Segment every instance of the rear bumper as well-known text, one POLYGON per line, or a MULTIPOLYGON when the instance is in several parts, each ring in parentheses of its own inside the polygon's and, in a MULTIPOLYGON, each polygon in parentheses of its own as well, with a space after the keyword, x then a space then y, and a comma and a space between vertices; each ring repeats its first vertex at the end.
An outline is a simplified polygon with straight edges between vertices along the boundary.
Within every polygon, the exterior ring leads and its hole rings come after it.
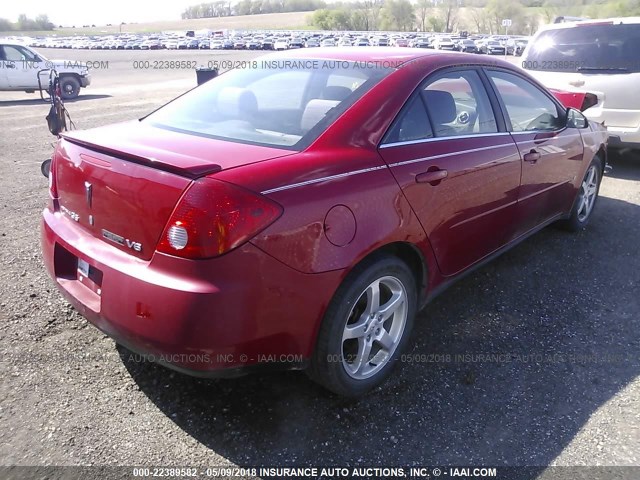
POLYGON ((640 126, 637 128, 626 128, 611 126, 606 126, 609 133, 609 146, 612 148, 627 148, 640 149, 640 126))
POLYGON ((81 87, 86 87, 90 85, 91 83, 91 79, 90 75, 86 75, 80 78, 81 87))
POLYGON ((88 234, 68 218, 45 208, 41 225, 41 242, 44 262, 49 274, 68 301, 96 327, 126 347, 168 367, 197 376, 233 376, 244 373, 247 368, 302 368, 312 352, 320 320, 341 279, 341 271, 313 275, 300 273, 286 266, 249 243, 216 259, 193 261, 156 253, 149 262, 135 258, 88 234), (77 258, 87 261, 93 272, 99 272, 97 283, 78 275, 77 258))

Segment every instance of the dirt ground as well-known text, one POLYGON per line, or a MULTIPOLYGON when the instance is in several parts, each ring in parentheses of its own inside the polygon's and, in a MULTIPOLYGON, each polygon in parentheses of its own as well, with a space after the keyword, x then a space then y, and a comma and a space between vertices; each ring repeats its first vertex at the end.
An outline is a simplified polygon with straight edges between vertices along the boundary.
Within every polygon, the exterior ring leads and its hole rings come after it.
MULTIPOLYGON (((401 365, 389 382, 359 402, 332 396, 296 372, 251 376, 233 380, 196 380, 135 358, 89 324, 64 301, 45 272, 39 249, 39 220, 47 193, 47 182, 40 172, 40 163, 50 155, 53 138, 44 125, 48 107, 30 94, 0 92, 0 389, 0 457, 3 465, 347 465, 640 465, 640 154, 628 153, 611 158, 614 171, 603 180, 599 202, 588 230, 574 235, 550 227, 452 287, 420 313, 409 351, 418 361, 401 365)), ((133 60, 194 59, 201 61, 254 58, 255 52, 100 52, 42 51, 51 58, 109 61, 109 68, 93 70, 93 85, 67 106, 76 125, 83 129, 140 117, 196 83, 193 70, 133 69, 133 60)))

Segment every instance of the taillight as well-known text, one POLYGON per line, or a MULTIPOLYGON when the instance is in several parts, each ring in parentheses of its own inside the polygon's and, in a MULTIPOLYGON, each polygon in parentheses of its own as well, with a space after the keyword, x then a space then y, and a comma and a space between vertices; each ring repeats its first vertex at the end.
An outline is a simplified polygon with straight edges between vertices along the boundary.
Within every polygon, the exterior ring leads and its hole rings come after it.
POLYGON ((593 106, 597 105, 598 101, 598 99, 597 95, 590 93, 586 93, 583 100, 580 110, 583 111, 593 106))
POLYGON ((49 170, 48 180, 49 184, 49 188, 50 198, 54 199, 58 198, 57 184, 56 179, 56 163, 57 149, 52 156, 50 165, 49 170))
POLYGON ((178 203, 160 239, 157 250, 164 253, 187 258, 209 258, 223 254, 243 244, 276 220, 282 214, 282 207, 264 196, 225 182, 208 178, 204 178, 196 181, 191 185, 178 203))

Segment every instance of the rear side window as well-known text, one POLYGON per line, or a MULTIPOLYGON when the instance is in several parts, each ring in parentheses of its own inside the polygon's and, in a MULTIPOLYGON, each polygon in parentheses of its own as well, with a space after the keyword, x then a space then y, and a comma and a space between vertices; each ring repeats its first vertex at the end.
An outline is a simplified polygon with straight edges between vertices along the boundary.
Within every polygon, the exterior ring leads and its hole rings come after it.
POLYGON ((640 72, 640 60, 638 54, 638 49, 640 45, 640 24, 601 24, 599 25, 580 25, 572 27, 557 29, 553 29, 541 32, 530 46, 527 56, 522 65, 525 69, 542 71, 596 73, 636 73, 640 72))
POLYGON ((497 127, 493 111, 483 84, 477 72, 473 70, 467 71, 453 71, 440 75, 423 89, 422 94, 436 137, 442 137, 497 132, 497 127))
POLYGON ((494 84, 497 91, 502 100, 511 124, 511 130, 516 132, 556 130, 561 127, 561 115, 555 103, 543 92, 533 84, 519 76, 500 71, 487 71, 488 75, 494 84))

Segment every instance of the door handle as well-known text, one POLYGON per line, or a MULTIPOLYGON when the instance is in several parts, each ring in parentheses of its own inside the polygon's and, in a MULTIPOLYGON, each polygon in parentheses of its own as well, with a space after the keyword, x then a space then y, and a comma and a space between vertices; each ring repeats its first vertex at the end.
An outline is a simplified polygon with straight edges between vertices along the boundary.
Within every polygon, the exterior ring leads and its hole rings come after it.
POLYGON ((541 158, 541 154, 535 150, 531 150, 530 152, 525 154, 523 158, 525 162, 535 163, 541 158))
POLYGON ((5 67, 8 68, 13 68, 11 69, 15 68, 15 65, 11 63, 5 62, 3 62, 5 67))
POLYGON ((439 182, 447 178, 448 174, 448 171, 443 169, 434 170, 425 172, 418 174, 415 178, 417 183, 429 183, 434 186, 439 184, 439 182))

